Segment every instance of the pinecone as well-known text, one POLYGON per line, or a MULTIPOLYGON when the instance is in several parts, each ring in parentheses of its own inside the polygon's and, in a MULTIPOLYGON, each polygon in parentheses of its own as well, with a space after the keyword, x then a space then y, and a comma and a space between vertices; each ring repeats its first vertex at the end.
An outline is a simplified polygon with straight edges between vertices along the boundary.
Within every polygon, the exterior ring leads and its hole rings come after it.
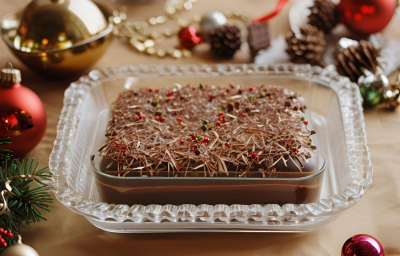
POLYGON ((377 57, 379 56, 379 52, 371 43, 364 40, 360 40, 358 46, 350 46, 337 54, 334 62, 336 67, 339 74, 349 77, 352 82, 357 82, 360 76, 365 75, 364 70, 366 69, 375 74, 378 66, 377 57))
POLYGON ((301 28, 299 37, 296 37, 296 33, 292 32, 286 36, 286 40, 288 47, 286 50, 290 58, 291 62, 301 64, 307 63, 313 65, 325 66, 322 59, 322 55, 326 48, 326 42, 324 33, 316 27, 308 24, 301 28))
POLYGON ((338 14, 336 9, 336 5, 329 0, 314 0, 314 4, 313 6, 309 8, 311 12, 312 13, 308 16, 309 20, 309 24, 314 26, 321 30, 326 34, 329 34, 331 31, 339 22, 338 14))
POLYGON ((233 56, 235 52, 239 49, 242 42, 241 39, 241 34, 239 29, 235 26, 226 25, 219 28, 210 31, 209 36, 211 45, 211 49, 218 55, 229 58, 233 56))

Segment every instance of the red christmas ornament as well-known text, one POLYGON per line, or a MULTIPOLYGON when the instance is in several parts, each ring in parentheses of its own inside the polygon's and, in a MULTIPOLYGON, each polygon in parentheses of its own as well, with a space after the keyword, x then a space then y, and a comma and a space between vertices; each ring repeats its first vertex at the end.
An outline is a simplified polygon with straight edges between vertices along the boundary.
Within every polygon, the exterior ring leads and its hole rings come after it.
POLYGON ((190 49, 194 47, 196 45, 202 42, 203 39, 202 38, 194 27, 190 26, 191 27, 186 27, 181 29, 178 34, 179 40, 183 47, 190 49))
POLYGON ((47 124, 47 118, 45 108, 39 97, 31 90, 20 84, 21 80, 21 74, 19 70, 12 68, 10 63, 11 68, 6 68, 1 70, 0 95, 0 138, 6 138, 10 137, 12 144, 0 145, 0 149, 12 149, 13 155, 18 156, 24 155, 34 148, 41 140, 45 132, 47 124))
POLYGON ((341 0, 339 4, 337 5, 337 9, 341 22, 345 25, 351 30, 358 33, 367 35, 378 32, 384 29, 390 21, 395 12, 396 4, 396 0, 341 0))
POLYGON ((341 251, 341 256, 385 256, 384 251, 382 246, 379 241, 375 238, 369 235, 364 234, 360 234, 352 237, 347 240, 344 244, 341 251))

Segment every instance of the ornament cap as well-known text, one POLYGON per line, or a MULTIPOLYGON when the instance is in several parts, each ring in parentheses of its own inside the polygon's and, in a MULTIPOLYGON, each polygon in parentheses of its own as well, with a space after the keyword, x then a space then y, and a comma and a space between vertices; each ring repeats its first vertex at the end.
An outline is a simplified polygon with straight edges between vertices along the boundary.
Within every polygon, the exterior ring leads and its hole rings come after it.
POLYGON ((14 84, 22 82, 21 81, 21 74, 20 70, 16 69, 13 69, 13 67, 11 63, 7 63, 6 67, 7 68, 2 69, 0 75, 1 82, 0 86, 3 87, 10 87, 14 84), (9 67, 8 69, 7 67, 8 65, 9 67))

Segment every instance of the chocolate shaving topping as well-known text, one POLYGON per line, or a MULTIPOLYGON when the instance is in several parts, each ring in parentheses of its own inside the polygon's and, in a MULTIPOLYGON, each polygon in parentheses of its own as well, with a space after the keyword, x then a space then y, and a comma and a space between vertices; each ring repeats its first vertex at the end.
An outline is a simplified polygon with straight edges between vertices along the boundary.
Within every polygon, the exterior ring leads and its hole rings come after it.
POLYGON ((311 136, 315 131, 308 129, 304 114, 306 107, 299 95, 286 89, 269 86, 255 86, 247 88, 234 87, 230 89, 204 85, 199 88, 188 85, 172 89, 161 89, 155 90, 143 89, 123 91, 111 106, 110 120, 106 133, 106 138, 99 150, 99 155, 106 160, 113 160, 119 164, 108 164, 106 173, 119 176, 159 176, 180 177, 191 176, 214 177, 218 176, 253 177, 270 177, 276 174, 275 164, 280 161, 292 161, 300 172, 304 165, 301 160, 310 158, 315 151, 311 136))

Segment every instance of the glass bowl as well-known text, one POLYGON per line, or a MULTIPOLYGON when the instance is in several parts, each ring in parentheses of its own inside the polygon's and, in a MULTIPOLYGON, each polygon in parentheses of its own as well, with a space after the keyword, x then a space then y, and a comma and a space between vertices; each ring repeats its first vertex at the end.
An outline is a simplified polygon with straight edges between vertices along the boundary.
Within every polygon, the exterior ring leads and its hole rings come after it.
POLYGON ((316 230, 328 224, 336 218, 340 212, 354 205, 371 184, 373 171, 366 142, 365 127, 362 109, 362 102, 357 85, 338 75, 335 71, 307 65, 284 64, 269 66, 244 65, 179 65, 163 66, 133 65, 91 71, 88 76, 81 77, 77 82, 72 83, 65 93, 64 105, 59 122, 57 136, 50 158, 50 168, 54 175, 53 186, 57 189, 55 197, 72 210, 85 216, 91 223, 100 228, 111 232, 154 232, 227 231, 302 232, 316 230), (227 203, 212 205, 202 204, 197 206, 195 201, 179 205, 128 205, 110 201, 106 203, 99 200, 99 191, 96 185, 96 176, 91 165, 90 158, 104 138, 105 122, 110 103, 116 99, 119 92, 135 87, 149 87, 155 84, 169 86, 175 82, 183 84, 189 82, 193 84, 204 83, 219 85, 225 85, 231 83, 245 85, 259 85, 263 84, 281 86, 300 93, 307 103, 311 114, 312 125, 319 135, 318 150, 320 155, 326 159, 326 166, 319 196, 316 202, 301 204, 254 204, 244 205, 227 203))

